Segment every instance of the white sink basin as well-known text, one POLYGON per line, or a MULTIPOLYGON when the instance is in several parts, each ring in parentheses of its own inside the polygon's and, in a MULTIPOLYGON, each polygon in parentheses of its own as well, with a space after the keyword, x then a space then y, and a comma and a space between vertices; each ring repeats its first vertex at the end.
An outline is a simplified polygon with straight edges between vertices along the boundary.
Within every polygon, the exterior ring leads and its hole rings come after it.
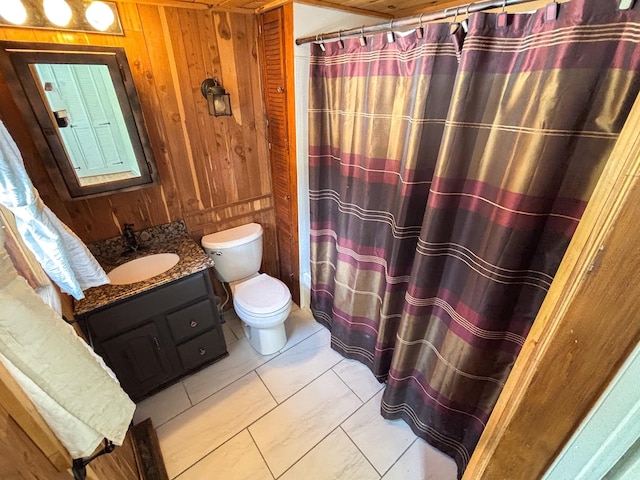
POLYGON ((150 255, 136 259, 130 261, 117 267, 108 273, 111 284, 118 285, 123 285, 143 281, 165 272, 177 264, 179 260, 179 256, 173 253, 163 253, 150 255))

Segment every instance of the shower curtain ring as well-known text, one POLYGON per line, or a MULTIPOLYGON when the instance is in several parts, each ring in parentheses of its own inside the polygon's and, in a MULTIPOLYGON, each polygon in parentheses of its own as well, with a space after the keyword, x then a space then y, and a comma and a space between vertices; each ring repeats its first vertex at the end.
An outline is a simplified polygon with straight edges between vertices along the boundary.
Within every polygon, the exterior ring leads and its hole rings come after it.
POLYGON ((466 4, 465 18, 461 23, 462 26, 465 33, 468 33, 469 27, 469 17, 470 15, 469 10, 471 6, 472 6, 474 2, 473 2, 466 4))
POLYGON ((459 24, 457 20, 459 12, 459 7, 456 7, 453 21, 451 21, 450 26, 450 34, 453 35, 458 31, 460 27, 460 22, 459 24))
POLYGON ((391 19, 389 23, 389 30, 387 33, 387 41, 390 43, 394 43, 395 41, 395 35, 393 31, 393 25, 394 19, 391 19))
POLYGON ((364 47, 367 43, 366 38, 364 35, 364 24, 361 28, 360 33, 361 34, 359 39, 360 45, 364 47))
POLYGON ((344 47, 344 42, 342 41, 341 34, 341 30, 339 30, 338 33, 338 47, 341 49, 345 48, 344 47))
POLYGON ((505 12, 507 0, 503 0, 502 5, 502 12, 497 15, 496 18, 496 24, 497 28, 505 28, 507 27, 508 19, 508 14, 505 12))
POLYGON ((419 21, 419 25, 417 29, 416 30, 416 34, 417 38, 422 39, 424 36, 424 29, 422 21, 422 18, 424 14, 424 12, 420 14, 419 21))

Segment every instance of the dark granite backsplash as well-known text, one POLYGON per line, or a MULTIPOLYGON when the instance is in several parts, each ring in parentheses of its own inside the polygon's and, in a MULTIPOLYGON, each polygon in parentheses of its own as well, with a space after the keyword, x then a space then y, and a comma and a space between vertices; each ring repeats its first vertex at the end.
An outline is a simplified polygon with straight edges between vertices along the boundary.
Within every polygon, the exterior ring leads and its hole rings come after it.
MULTIPOLYGON (((151 227, 140 231, 136 231, 135 233, 142 251, 137 253, 143 253, 147 248, 168 243, 180 237, 188 237, 188 232, 186 226, 182 220, 170 223, 151 227)), ((87 245, 89 249, 101 265, 105 262, 112 267, 138 257, 133 254, 128 255, 123 253, 127 248, 123 235, 113 238, 97 242, 87 245)))

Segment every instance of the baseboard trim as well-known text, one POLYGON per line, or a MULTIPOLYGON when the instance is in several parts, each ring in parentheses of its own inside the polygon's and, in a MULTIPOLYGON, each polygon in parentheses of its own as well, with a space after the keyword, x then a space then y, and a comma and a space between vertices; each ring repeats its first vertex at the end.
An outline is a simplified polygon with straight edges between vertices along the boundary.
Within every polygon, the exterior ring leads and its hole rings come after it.
POLYGON ((169 480, 163 459, 155 429, 150 418, 134 426, 131 430, 133 448, 141 480, 169 480))

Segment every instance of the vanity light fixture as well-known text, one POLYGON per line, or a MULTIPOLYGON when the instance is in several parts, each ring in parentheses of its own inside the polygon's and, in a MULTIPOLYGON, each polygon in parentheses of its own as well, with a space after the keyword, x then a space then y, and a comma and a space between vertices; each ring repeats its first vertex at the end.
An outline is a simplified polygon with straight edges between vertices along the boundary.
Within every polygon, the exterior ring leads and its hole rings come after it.
POLYGON ((43 5, 46 17, 56 26, 64 27, 68 25, 72 17, 72 11, 68 3, 64 0, 44 0, 43 5))
POLYGON ((101 1, 94 1, 87 7, 85 16, 88 22, 99 31, 105 31, 115 22, 115 16, 111 7, 101 1))
POLYGON ((0 26, 6 26, 26 28, 101 33, 115 35, 124 35, 118 14, 117 4, 112 0, 0 0, 0 26))
POLYGON ((232 116, 230 100, 230 96, 218 82, 217 78, 206 78, 201 85, 201 93, 207 100, 209 114, 213 116, 232 116))
POLYGON ((27 12, 21 0, 3 0, 0 4, 0 17, 4 18, 8 22, 15 25, 20 25, 24 23, 27 19, 27 12))

